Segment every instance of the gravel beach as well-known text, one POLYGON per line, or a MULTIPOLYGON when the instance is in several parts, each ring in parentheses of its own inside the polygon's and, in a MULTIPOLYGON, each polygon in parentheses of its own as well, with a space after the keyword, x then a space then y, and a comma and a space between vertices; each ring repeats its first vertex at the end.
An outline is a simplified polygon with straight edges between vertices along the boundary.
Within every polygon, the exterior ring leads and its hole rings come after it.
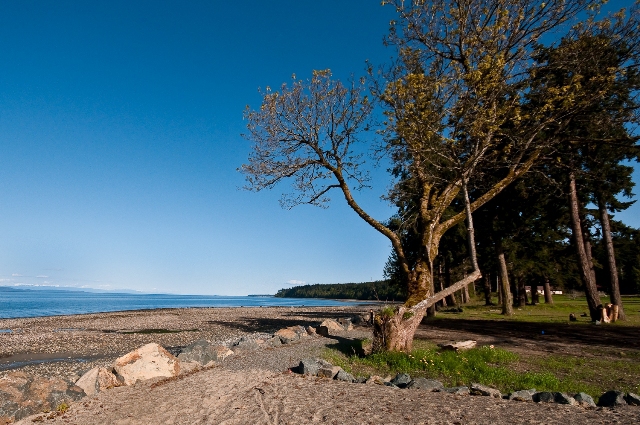
MULTIPOLYGON (((133 386, 114 388, 72 403, 65 415, 34 415, 17 422, 22 425, 40 422, 51 424, 287 424, 318 423, 341 424, 559 424, 640 423, 640 408, 631 406, 612 409, 587 409, 582 407, 509 401, 487 397, 463 396, 419 390, 403 390, 377 385, 354 384, 292 374, 288 369, 304 358, 320 355, 327 345, 336 343, 336 338, 310 337, 291 344, 233 355, 213 367, 175 378, 139 382, 133 386)), ((4 320, 0 321, 0 329, 12 329, 12 333, 0 333, 0 360, 5 368, 11 363, 39 356, 40 360, 65 359, 61 361, 28 364, 18 369, 28 373, 72 379, 95 365, 108 366, 117 357, 149 342, 156 342, 170 349, 183 346, 197 339, 226 342, 248 334, 258 335, 294 325, 317 325, 326 318, 348 317, 368 312, 369 306, 352 307, 276 308, 220 308, 174 309, 4 320)), ((340 337, 357 338, 370 337, 370 327, 358 327, 340 337)))

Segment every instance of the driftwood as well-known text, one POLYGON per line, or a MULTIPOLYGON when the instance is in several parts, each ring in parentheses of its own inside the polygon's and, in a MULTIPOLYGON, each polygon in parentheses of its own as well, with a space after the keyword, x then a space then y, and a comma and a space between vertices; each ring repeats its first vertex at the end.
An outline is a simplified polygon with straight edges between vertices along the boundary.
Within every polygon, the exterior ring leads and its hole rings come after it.
POLYGON ((470 349, 475 347, 476 345, 476 341, 474 340, 468 340, 466 341, 461 341, 453 343, 445 344, 438 344, 439 347, 444 350, 462 351, 470 349))

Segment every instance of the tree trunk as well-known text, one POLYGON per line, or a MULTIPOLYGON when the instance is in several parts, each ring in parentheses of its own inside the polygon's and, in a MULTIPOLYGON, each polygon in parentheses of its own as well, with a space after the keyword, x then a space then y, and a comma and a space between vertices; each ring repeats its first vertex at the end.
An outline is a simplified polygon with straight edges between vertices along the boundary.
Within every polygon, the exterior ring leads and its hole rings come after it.
POLYGON ((525 280, 520 276, 519 276, 515 278, 515 283, 517 284, 518 298, 518 307, 524 307, 527 303, 527 299, 525 287, 525 280))
POLYGON ((501 244, 498 244, 498 259, 500 267, 500 285, 502 296, 502 314, 510 316, 513 315, 513 309, 511 295, 509 287, 508 271, 504 255, 501 244))
POLYGON ((548 277, 546 276, 545 275, 544 282, 544 291, 545 303, 548 304, 553 304, 553 298, 550 286, 550 282, 548 277))
POLYGON ((462 291, 462 296, 463 304, 468 304, 469 302, 469 291, 468 286, 465 286, 462 291))
POLYGON ((618 306, 618 320, 626 320, 624 312, 620 293, 617 267, 616 263, 614 247, 611 233, 609 217, 605 202, 604 202, 600 196, 598 200, 600 215, 600 219, 607 255, 608 263, 608 267, 610 275, 610 289, 611 287, 610 297, 611 303, 618 306))
POLYGON ((404 306, 400 306, 397 311, 393 311, 388 307, 375 316, 374 325, 373 352, 390 351, 394 351, 411 352, 414 334, 424 315, 427 307, 417 309, 416 311, 410 311, 404 306))
POLYGON ((500 283, 499 277, 500 273, 499 272, 497 276, 496 274, 496 281, 497 289, 496 287, 498 299, 498 305, 503 305, 503 294, 502 287, 500 283))
POLYGON ((592 321, 600 320, 600 315, 598 309, 600 302, 599 295, 597 291, 596 283, 592 271, 592 265, 590 262, 585 249, 585 242, 583 238, 583 234, 582 223, 580 217, 580 206, 578 200, 574 173, 570 173, 570 209, 571 213, 572 229, 578 260, 580 275, 585 288, 586 297, 592 321))
POLYGON ((491 277, 489 273, 486 273, 484 279, 484 284, 483 288, 485 297, 485 304, 486 306, 490 306, 492 305, 491 292, 491 277))
POLYGON ((534 280, 534 283, 531 284, 531 304, 534 305, 538 304, 539 302, 538 286, 537 281, 534 280))

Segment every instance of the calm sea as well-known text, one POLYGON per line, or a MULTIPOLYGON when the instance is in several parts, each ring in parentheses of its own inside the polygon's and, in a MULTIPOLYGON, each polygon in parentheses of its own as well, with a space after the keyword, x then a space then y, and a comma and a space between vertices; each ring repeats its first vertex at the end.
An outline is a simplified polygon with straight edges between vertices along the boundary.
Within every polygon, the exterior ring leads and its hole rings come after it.
POLYGON ((34 290, 18 289, 0 286, 0 318, 18 318, 91 313, 163 308, 199 307, 306 306, 327 306, 354 305, 358 302, 321 299, 277 298, 270 296, 208 296, 186 295, 151 294, 107 293, 96 293, 76 291, 54 290, 34 290))

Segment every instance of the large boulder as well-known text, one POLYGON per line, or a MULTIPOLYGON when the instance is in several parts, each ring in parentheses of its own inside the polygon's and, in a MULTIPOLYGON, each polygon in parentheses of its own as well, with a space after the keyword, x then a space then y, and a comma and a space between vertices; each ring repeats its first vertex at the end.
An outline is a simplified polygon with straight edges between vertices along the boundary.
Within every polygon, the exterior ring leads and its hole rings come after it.
POLYGON ((117 359, 114 364, 114 369, 119 380, 126 385, 132 385, 139 381, 162 377, 174 377, 180 374, 180 361, 157 343, 150 343, 139 348, 117 359))
POLYGON ((205 365, 212 361, 217 361, 217 352, 214 346, 209 341, 202 339, 204 340, 198 340, 190 344, 183 349, 177 357, 182 362, 195 362, 201 365, 205 365))
POLYGON ((596 405, 593 399, 590 395, 583 392, 580 392, 574 396, 575 401, 580 405, 584 407, 596 407, 596 405))
POLYGON ((533 401, 533 396, 536 392, 536 390, 534 389, 530 389, 528 390, 521 390, 510 393, 507 398, 510 400, 523 401, 529 401, 529 402, 533 401))
POLYGON ((409 374, 403 373, 398 373, 390 382, 394 385, 400 388, 406 388, 409 384, 411 382, 411 378, 409 374))
POLYGON ((604 393, 600 396, 599 401, 597 405, 601 407, 614 407, 628 404, 625 399, 625 393, 620 391, 615 391, 611 390, 613 391, 608 391, 604 393))
POLYGON ((27 416, 45 411, 54 410, 63 403, 69 403, 85 396, 85 391, 71 382, 58 378, 47 379, 42 377, 29 375, 23 372, 12 372, 0 379, 0 423, 10 423, 15 420, 19 420, 27 416))
POLYGON ((104 390, 122 385, 121 383, 111 371, 105 368, 99 367, 95 367, 84 374, 76 381, 76 385, 84 390, 85 393, 90 396, 98 393, 104 390))
POLYGON ((277 331, 274 335, 280 339, 283 344, 288 344, 298 340, 302 337, 307 335, 307 331, 303 328, 296 326, 291 327, 283 328, 277 331))
POLYGON ((320 326, 325 326, 328 330, 330 332, 341 332, 345 331, 345 329, 343 325, 332 319, 327 319, 322 322, 320 326))

